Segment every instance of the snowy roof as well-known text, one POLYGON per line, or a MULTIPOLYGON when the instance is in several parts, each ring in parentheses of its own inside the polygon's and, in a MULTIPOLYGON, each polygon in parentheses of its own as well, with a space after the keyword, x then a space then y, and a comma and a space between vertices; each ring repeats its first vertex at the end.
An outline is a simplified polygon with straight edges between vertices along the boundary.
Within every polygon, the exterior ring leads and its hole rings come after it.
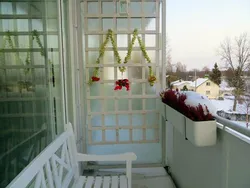
POLYGON ((195 87, 195 86, 198 87, 202 84, 208 80, 208 78, 198 78, 197 80, 192 82, 190 86, 195 87))
POLYGON ((178 83, 183 82, 183 80, 179 79, 181 80, 177 80, 170 83, 172 85, 174 85, 178 83))
POLYGON ((189 81, 180 81, 182 82, 178 82, 171 85, 178 86, 185 84, 191 84, 193 82, 189 81))

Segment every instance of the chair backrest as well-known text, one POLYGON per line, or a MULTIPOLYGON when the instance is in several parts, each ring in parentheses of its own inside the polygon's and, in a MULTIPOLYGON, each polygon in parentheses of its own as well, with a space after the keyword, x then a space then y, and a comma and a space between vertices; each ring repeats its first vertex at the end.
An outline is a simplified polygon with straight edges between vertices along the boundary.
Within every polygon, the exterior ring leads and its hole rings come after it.
POLYGON ((58 137, 41 152, 21 173, 6 187, 11 188, 21 188, 26 187, 32 185, 36 188, 37 187, 41 187, 48 188, 46 187, 55 188, 59 188, 68 187, 74 180, 79 178, 79 171, 78 164, 76 160, 76 148, 74 134, 70 123, 66 125, 66 131, 64 132, 58 137))

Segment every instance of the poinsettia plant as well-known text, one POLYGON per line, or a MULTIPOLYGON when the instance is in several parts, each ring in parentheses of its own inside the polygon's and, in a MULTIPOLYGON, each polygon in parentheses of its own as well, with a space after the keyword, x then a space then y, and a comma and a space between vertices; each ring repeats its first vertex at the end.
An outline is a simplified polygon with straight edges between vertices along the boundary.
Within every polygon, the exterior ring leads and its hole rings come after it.
POLYGON ((162 102, 166 104, 177 111, 184 115, 190 119, 194 121, 209 121, 214 119, 207 106, 206 105, 202 106, 200 103, 196 106, 192 106, 186 103, 187 97, 188 96, 184 93, 181 93, 177 90, 173 90, 169 89, 160 93, 161 99, 162 97, 162 102))

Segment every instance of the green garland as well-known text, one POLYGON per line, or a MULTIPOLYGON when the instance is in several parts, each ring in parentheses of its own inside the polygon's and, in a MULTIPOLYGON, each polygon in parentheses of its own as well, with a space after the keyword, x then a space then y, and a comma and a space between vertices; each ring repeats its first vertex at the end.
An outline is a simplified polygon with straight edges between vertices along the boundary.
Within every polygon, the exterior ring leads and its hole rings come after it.
MULTIPOLYGON (((101 46, 99 52, 99 56, 96 61, 96 64, 100 64, 100 58, 102 58, 104 54, 106 47, 107 43, 110 38, 111 42, 113 48, 114 54, 118 64, 121 64, 121 59, 117 49, 117 46, 113 36, 113 31, 110 29, 109 29, 104 42, 101 46)), ((123 63, 126 64, 131 59, 131 55, 132 51, 136 38, 137 38, 139 45, 144 57, 147 61, 149 63, 151 63, 151 61, 145 49, 145 45, 143 43, 141 39, 138 35, 138 31, 136 28, 133 32, 132 38, 131 42, 128 47, 128 51, 123 63)), ((149 68, 149 76, 148 81, 149 81, 151 86, 153 86, 156 80, 156 78, 153 73, 152 67, 150 65, 149 68)), ((99 73, 99 67, 95 67, 92 78, 95 77, 98 77, 99 73)), ((122 73, 126 71, 126 67, 122 66, 124 67, 119 67, 120 72, 122 73)), ((93 79, 89 80, 89 84, 91 84, 93 83, 93 79)))
MULTIPOLYGON (((0 59, 2 66, 4 61, 3 59, 4 53, 3 53, 5 48, 8 42, 9 47, 13 50, 15 49, 15 46, 11 38, 11 34, 10 31, 7 31, 3 41, 2 49, 0 49, 0 59)), ((37 43, 40 49, 40 52, 41 56, 45 56, 45 53, 44 48, 41 41, 39 37, 38 31, 37 30, 33 30, 31 35, 32 39, 33 40, 31 41, 36 40, 37 43)), ((31 51, 29 50, 27 53, 25 61, 25 65, 29 65, 31 64, 31 51)), ((15 52, 15 58, 16 62, 20 63, 22 65, 24 65, 24 64, 18 55, 18 52, 15 52)), ((30 70, 30 68, 28 68, 24 70, 26 75, 30 70)), ((29 43, 29 49, 32 49, 31 48, 31 43, 29 43)), ((51 60, 49 60, 49 63, 51 63, 51 60)))

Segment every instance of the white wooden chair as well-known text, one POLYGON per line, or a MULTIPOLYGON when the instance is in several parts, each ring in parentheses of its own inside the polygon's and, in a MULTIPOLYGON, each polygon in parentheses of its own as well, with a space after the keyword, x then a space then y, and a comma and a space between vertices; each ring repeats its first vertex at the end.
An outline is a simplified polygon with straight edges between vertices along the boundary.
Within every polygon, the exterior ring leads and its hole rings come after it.
POLYGON ((133 153, 128 153, 113 155, 92 155, 82 154, 77 152, 73 130, 71 124, 67 124, 67 130, 63 133, 50 144, 6 187, 11 188, 22 188, 31 186, 37 188, 66 188, 70 187, 77 188, 111 188, 131 188, 131 175, 132 161, 138 157, 133 153), (87 161, 126 161, 126 175, 118 176, 80 176, 79 169, 79 162, 85 162, 87 161))

